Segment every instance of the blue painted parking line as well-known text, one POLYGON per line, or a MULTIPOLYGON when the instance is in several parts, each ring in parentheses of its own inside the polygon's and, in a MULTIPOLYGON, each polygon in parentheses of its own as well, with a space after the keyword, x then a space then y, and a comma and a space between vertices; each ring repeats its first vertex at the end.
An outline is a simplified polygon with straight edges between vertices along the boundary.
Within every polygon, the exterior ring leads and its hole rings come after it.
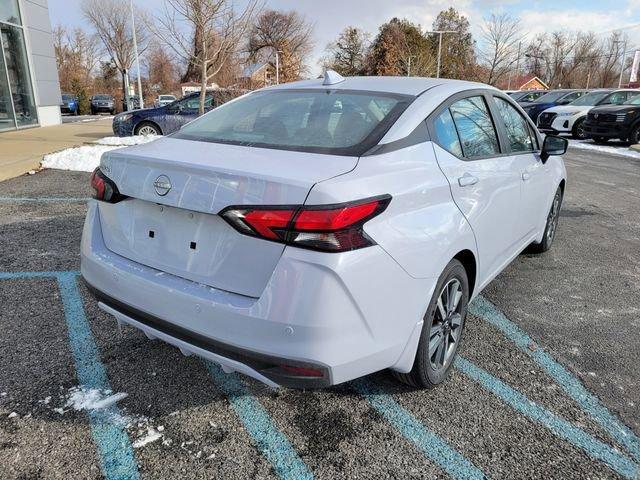
MULTIPOLYGON (((66 320, 71 350, 74 358, 77 378, 81 387, 89 389, 111 390, 106 371, 101 361, 97 347, 86 318, 82 301, 77 284, 78 271, 46 271, 42 272, 0 272, 0 279, 37 278, 55 278, 58 284, 66 320)), ((88 412, 93 439, 97 447, 103 473, 108 480, 137 480, 139 475, 130 440, 122 426, 112 421, 120 415, 116 404, 103 409, 88 412)))
MULTIPOLYGON (((84 388, 106 390, 112 390, 106 371, 101 361, 97 347, 86 318, 82 301, 77 284, 77 274, 73 272, 62 272, 57 275, 58 283, 68 328, 70 345, 74 357, 78 382, 84 388)), ((105 409, 90 411, 89 416, 94 441, 98 447, 103 473, 108 480, 139 479, 138 470, 130 440, 123 427, 114 423, 111 419, 118 415, 118 408, 115 404, 105 409)))
POLYGON ((640 440, 635 434, 604 407, 595 396, 588 392, 580 381, 539 346, 524 332, 501 312, 486 298, 479 296, 469 305, 469 312, 484 319, 499 329, 506 336, 515 343, 517 347, 531 357, 549 375, 553 378, 566 393, 579 404, 582 409, 606 430, 611 437, 627 449, 636 461, 640 461, 640 440))
POLYGON ((439 466, 452 477, 458 479, 486 479, 486 475, 452 447, 447 442, 424 426, 418 419, 400 405, 388 394, 379 387, 365 378, 352 381, 351 385, 390 423, 406 438, 416 445, 428 458, 439 466))
POLYGON ((304 462, 298 455, 294 448, 283 433, 275 426, 270 416, 250 391, 242 379, 234 374, 225 374, 220 367, 211 362, 205 362, 208 369, 217 386, 226 394, 232 407, 248 432, 257 444, 259 450, 271 464, 274 470, 280 478, 288 480, 301 479, 313 479, 313 476, 304 462))
POLYGON ((599 441, 579 428, 574 426, 548 410, 538 405, 519 392, 515 390, 484 370, 463 358, 458 357, 455 362, 455 367, 516 410, 527 417, 551 430, 554 434, 586 452, 590 457, 603 462, 625 478, 632 479, 637 479, 640 472, 640 466, 614 448, 599 441))
POLYGON ((83 203, 92 199, 88 197, 10 197, 4 196, 0 198, 0 203, 61 203, 83 203))

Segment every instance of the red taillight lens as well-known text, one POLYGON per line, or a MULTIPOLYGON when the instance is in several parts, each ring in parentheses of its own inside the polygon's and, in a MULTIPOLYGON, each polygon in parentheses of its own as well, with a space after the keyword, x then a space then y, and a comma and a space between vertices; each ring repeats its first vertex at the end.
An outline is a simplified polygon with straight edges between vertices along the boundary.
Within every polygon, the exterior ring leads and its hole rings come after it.
POLYGON ((105 192, 105 184, 104 179, 97 173, 101 171, 97 167, 93 172, 91 176, 91 185, 95 192, 94 193, 93 197, 99 200, 103 200, 105 192))
POLYGON ((221 215, 237 230, 242 233, 309 249, 332 252, 341 252, 365 247, 376 244, 363 230, 364 223, 384 211, 392 197, 387 195, 377 198, 337 205, 310 206, 262 207, 230 207, 222 211, 221 215))
POLYGON ((114 203, 118 202, 126 197, 120 194, 117 187, 114 182, 105 175, 98 166, 93 172, 91 176, 91 185, 94 190, 94 194, 93 197, 98 200, 114 203))

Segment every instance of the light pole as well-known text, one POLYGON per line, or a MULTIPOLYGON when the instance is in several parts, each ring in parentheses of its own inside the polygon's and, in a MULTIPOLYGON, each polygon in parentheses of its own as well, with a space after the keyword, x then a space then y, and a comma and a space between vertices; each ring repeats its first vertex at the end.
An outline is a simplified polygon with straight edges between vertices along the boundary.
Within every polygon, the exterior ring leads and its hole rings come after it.
POLYGON ((276 66, 276 85, 279 85, 279 54, 282 53, 283 53, 283 51, 276 49, 274 49, 275 53, 275 57, 276 63, 275 68, 276 66))
POLYGON ((621 88, 622 82, 622 78, 624 70, 624 64, 626 57, 626 52, 627 42, 625 39, 624 41, 620 40, 617 40, 612 43, 617 44, 623 43, 623 47, 622 58, 621 64, 621 68, 619 78, 618 88, 621 88))
POLYGON ((132 29, 133 41, 135 57, 137 73, 137 81, 139 100, 141 109, 144 108, 144 104, 142 92, 140 68, 138 50, 137 45, 137 41, 135 23, 135 18, 133 6, 133 0, 130 0, 130 6, 132 22, 132 29))
POLYGON ((439 38, 438 43, 437 68, 437 78, 440 78, 441 59, 442 39, 442 35, 446 33, 459 33, 459 32, 452 30, 442 30, 440 31, 428 31, 424 33, 429 34, 438 34, 439 38))
MULTIPOLYGON (((546 60, 544 56, 531 54, 526 52, 524 56, 527 58, 531 58, 536 59, 535 67, 537 67, 537 60, 546 60)), ((534 68, 534 70, 537 70, 537 68, 534 68)))

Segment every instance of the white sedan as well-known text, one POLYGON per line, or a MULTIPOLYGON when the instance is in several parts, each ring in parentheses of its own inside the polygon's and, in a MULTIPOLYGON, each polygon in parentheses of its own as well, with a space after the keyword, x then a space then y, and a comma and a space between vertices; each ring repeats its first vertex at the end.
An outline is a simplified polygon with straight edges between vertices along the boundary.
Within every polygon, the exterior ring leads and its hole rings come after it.
POLYGON ((463 334, 468 303, 525 248, 542 253, 554 240, 566 179, 562 158, 568 141, 548 135, 544 142, 533 124, 510 97, 488 85, 451 80, 418 78, 353 77, 345 79, 330 70, 324 78, 271 87, 242 96, 185 125, 180 131, 150 143, 105 153, 91 179, 96 199, 90 202, 81 244, 81 273, 98 300, 100 308, 124 323, 178 347, 185 354, 195 354, 273 386, 316 387, 337 384, 387 368, 412 386, 431 387, 443 382, 450 370, 463 334))

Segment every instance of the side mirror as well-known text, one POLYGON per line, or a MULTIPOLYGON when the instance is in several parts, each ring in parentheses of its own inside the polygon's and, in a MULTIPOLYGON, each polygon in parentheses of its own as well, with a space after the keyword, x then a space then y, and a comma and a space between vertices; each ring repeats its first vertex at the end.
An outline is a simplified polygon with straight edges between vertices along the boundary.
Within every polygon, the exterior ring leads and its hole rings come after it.
POLYGON ((556 136, 551 135, 547 135, 544 140, 542 149, 541 154, 541 160, 545 164, 549 157, 555 155, 561 155, 565 154, 568 147, 568 140, 564 138, 556 136))

